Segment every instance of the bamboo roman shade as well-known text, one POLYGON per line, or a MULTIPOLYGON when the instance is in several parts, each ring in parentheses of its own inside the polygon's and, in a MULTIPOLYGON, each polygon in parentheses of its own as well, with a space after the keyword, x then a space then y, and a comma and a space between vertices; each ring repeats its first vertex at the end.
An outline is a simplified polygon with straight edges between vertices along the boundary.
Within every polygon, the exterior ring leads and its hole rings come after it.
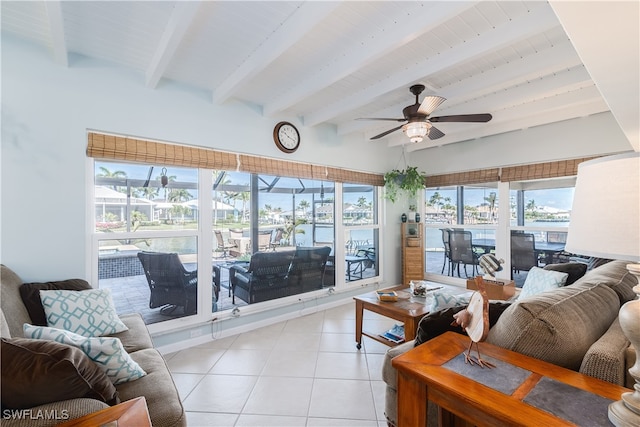
POLYGON ((204 148, 196 147, 104 134, 89 131, 88 136, 87 156, 104 160, 115 160, 173 166, 178 166, 222 170, 237 170, 243 172, 300 178, 383 186, 384 178, 382 174, 368 173, 297 162, 227 152, 204 148))
POLYGON ((501 178, 501 182, 521 181, 572 176, 576 176, 579 164, 585 161, 590 160, 597 157, 591 157, 589 158, 583 158, 542 163, 502 168, 501 178))
POLYGON ((522 181, 555 178, 573 176, 577 175, 577 168, 580 163, 596 157, 590 157, 588 158, 583 158, 550 162, 499 168, 486 169, 430 176, 426 178, 427 187, 439 187, 477 184, 493 182, 503 182, 522 181))

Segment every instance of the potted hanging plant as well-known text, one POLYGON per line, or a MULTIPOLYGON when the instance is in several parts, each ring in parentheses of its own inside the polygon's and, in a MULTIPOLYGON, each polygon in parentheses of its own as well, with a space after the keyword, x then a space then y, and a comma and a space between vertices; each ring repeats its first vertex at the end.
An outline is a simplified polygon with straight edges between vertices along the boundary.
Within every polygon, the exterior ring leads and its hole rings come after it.
POLYGON ((425 180, 426 176, 418 171, 416 167, 408 167, 403 170, 394 169, 384 175, 385 187, 385 198, 394 203, 400 195, 406 195, 409 200, 415 200, 417 196, 418 191, 425 189, 425 180))

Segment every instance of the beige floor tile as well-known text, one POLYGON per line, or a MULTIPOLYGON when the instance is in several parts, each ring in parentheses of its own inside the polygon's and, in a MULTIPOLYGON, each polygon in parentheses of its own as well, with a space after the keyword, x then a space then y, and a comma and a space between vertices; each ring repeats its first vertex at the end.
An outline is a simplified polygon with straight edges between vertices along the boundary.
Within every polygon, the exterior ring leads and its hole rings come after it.
POLYGON ((172 372, 177 373, 188 373, 203 374, 208 372, 225 352, 225 350, 215 349, 204 349, 192 348, 190 349, 182 350, 176 354, 167 361, 167 364, 172 372))
POLYGON ((204 377, 204 374, 190 374, 178 373, 172 372, 172 376, 175 384, 177 388, 182 401, 184 401, 197 385, 204 377))
POLYGON ((309 427, 378 427, 378 423, 376 421, 368 420, 341 419, 333 418, 317 418, 309 417, 306 426, 309 427))
POLYGON ((355 333, 323 333, 320 342, 319 351, 324 352, 346 352, 355 353, 360 351, 356 348, 355 333))
POLYGON ((348 379, 369 380, 369 375, 365 353, 349 353, 319 352, 315 377, 320 378, 348 379))
POLYGON ((312 333, 321 333, 323 324, 324 316, 324 312, 320 312, 287 321, 283 331, 284 332, 312 333))
POLYGON ((366 353, 367 364, 369 373, 369 379, 373 381, 382 380, 382 367, 384 360, 384 354, 372 354, 366 353))
POLYGON ((301 351, 279 350, 274 350, 271 354, 261 374, 261 375, 266 376, 295 377, 314 377, 316 366, 317 357, 318 353, 314 351, 301 351))
POLYGON ((309 408, 309 417, 366 420, 376 421, 376 415, 370 383, 369 381, 330 379, 316 379, 314 383, 310 407, 309 408))
POLYGON ((385 408, 385 400, 386 382, 379 380, 381 381, 371 381, 371 385, 377 419, 381 421, 385 421, 386 419, 384 412, 385 408))
POLYGON ((282 332, 278 338, 275 348, 279 350, 289 350, 298 351, 302 350, 307 351, 318 351, 320 345, 321 333, 309 333, 287 332, 282 332))
POLYGON ((239 417, 235 427, 306 427, 306 417, 279 416, 265 415, 261 415, 241 414, 239 417))
POLYGON ((228 375, 207 375, 195 388, 189 396, 184 401, 184 406, 186 411, 226 413, 232 413, 239 414, 244 406, 250 394, 254 387, 258 377, 254 376, 228 375))
POLYGON ((228 349, 219 359, 215 365, 211 368, 210 373, 213 374, 236 375, 259 375, 264 367, 267 360, 272 351, 268 350, 254 350, 228 349))
POLYGON ((355 319, 338 319, 330 318, 324 320, 322 333, 355 333, 355 319))
POLYGON ((271 377, 261 376, 258 380, 242 412, 244 414, 282 415, 293 416, 307 416, 313 382, 313 378, 297 378, 271 377))
POLYGON ((350 302, 342 305, 325 310, 325 318, 348 319, 355 319, 355 304, 352 300, 350 302))
POLYGON ((212 413, 206 412, 187 412, 187 425, 190 427, 233 427, 238 418, 237 414, 212 413))

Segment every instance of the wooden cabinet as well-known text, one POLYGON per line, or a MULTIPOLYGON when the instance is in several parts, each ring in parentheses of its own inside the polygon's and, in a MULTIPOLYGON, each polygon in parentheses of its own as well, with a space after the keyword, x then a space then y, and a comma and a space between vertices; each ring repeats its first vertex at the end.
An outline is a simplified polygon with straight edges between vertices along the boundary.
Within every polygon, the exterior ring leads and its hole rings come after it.
POLYGON ((401 224, 402 248, 402 263, 403 265, 402 284, 408 285, 411 280, 423 280, 425 272, 424 257, 425 257, 423 227, 423 223, 406 222, 401 224))

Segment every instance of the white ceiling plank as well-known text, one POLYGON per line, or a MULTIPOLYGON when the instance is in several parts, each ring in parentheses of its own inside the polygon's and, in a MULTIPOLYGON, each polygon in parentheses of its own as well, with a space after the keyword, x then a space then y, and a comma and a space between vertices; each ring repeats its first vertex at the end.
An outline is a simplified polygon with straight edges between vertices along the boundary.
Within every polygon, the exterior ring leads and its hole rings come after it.
POLYGON ((493 32, 478 36, 477 38, 447 51, 438 56, 437 61, 424 60, 420 66, 412 66, 380 82, 341 100, 340 105, 334 106, 335 114, 339 115, 363 106, 371 102, 381 94, 390 92, 404 86, 409 82, 420 80, 429 75, 453 66, 458 63, 466 62, 511 43, 515 40, 521 40, 534 34, 541 33, 557 26, 558 22, 552 11, 547 8, 541 8, 521 19, 513 20, 497 28, 493 32))
POLYGON ((286 20, 280 28, 276 31, 231 75, 220 84, 214 92, 212 100, 216 103, 222 103, 235 95, 237 89, 257 75, 279 57, 306 34, 313 29, 342 3, 335 0, 335 2, 305 2, 286 20))
POLYGON ((56 63, 68 67, 68 54, 64 32, 64 22, 62 14, 61 5, 61 1, 47 1, 45 5, 47 13, 50 32, 53 50, 54 59, 56 63))
POLYGON ((146 72, 146 85, 151 88, 155 88, 160 80, 192 22, 200 5, 200 1, 188 1, 184 2, 176 2, 174 10, 168 22, 146 72))
MULTIPOLYGON (((384 33, 384 37, 379 39, 377 43, 364 49, 359 45, 354 45, 349 53, 345 54, 330 66, 311 76, 297 86, 296 90, 291 90, 264 106, 265 115, 269 116, 285 110, 306 98, 310 97, 323 89, 340 80, 357 70, 368 66, 376 60, 392 52, 401 46, 415 39, 477 4, 477 2, 456 2, 444 3, 426 16, 422 14, 411 14, 405 15, 403 21, 399 22, 384 33)), ((312 126, 320 123, 320 121, 310 122, 305 116, 305 125, 312 126)))
POLYGON ((531 110, 535 112, 525 117, 518 116, 511 120, 502 121, 484 128, 479 126, 475 128, 466 131, 448 134, 444 137, 435 141, 426 141, 416 144, 410 144, 407 148, 408 151, 414 151, 459 142, 476 139, 487 136, 520 130, 541 125, 582 117, 609 111, 608 107, 604 101, 600 96, 587 100, 582 100, 577 104, 558 105, 557 108, 545 110, 540 114, 539 109, 531 110))
POLYGON ((611 109, 613 115, 621 127, 635 151, 640 151, 640 67, 640 32, 639 28, 640 16, 640 1, 580 2, 550 1, 550 3, 583 62, 611 109))
MULTIPOLYGON (((566 50, 561 46, 535 56, 526 57, 517 62, 512 62, 484 73, 481 78, 464 80, 442 88, 438 93, 447 98, 447 102, 433 114, 437 116, 446 114, 446 107, 451 103, 457 104, 482 97, 493 92, 498 92, 521 85, 530 86, 530 91, 537 87, 536 82, 543 76, 548 76, 554 74, 562 74, 561 72, 582 65, 577 55, 568 55, 566 50), (527 84, 531 81, 532 85, 527 84)), ((338 125, 338 135, 344 135, 354 132, 360 132, 371 127, 371 122, 356 120, 338 125)), ((400 116, 402 110, 409 102, 409 97, 407 103, 390 106, 372 115, 376 117, 392 117, 400 116)), ((588 80, 589 76, 582 71, 579 77, 574 74, 572 82, 588 80)), ((572 48, 568 40, 564 47, 572 48)), ((565 84, 556 83, 559 88, 565 84)))

